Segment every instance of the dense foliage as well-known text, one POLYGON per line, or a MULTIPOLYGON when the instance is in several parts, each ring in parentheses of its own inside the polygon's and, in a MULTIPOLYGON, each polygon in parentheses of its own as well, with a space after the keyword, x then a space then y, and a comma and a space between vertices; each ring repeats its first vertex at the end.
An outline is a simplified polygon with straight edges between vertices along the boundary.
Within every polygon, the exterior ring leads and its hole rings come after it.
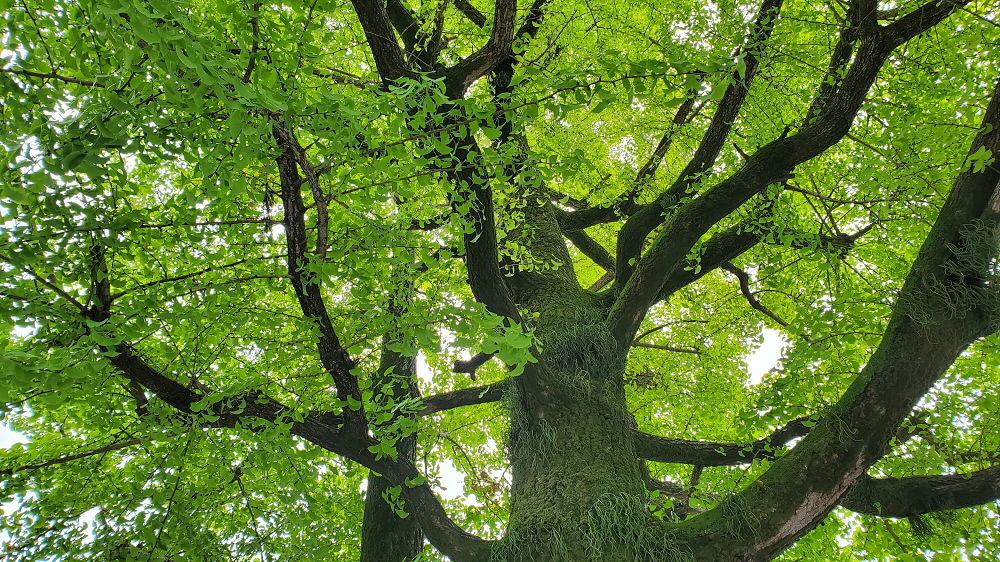
POLYGON ((0 0, 5 28, 0 34, 0 393, 2 421, 31 439, 2 452, 0 541, 5 559, 276 560, 439 560, 901 559, 1000 558, 996 497, 1000 496, 1000 301, 997 262, 1000 130, 1000 4, 995 0, 625 2, 610 0, 284 0, 0 0), (761 377, 748 375, 748 363, 765 338, 782 360, 761 377))

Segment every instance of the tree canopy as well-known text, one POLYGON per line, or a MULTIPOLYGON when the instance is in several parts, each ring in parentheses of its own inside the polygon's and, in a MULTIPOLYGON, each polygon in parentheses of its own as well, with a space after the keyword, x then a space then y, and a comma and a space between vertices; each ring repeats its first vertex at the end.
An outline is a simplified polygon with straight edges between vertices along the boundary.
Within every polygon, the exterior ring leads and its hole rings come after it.
POLYGON ((1000 496, 1000 266, 1000 70, 1000 5, 996 0, 792 1, 434 0, 3 0, 0 55, 0 396, 2 421, 30 439, 2 452, 0 546, 9 560, 568 560, 963 559, 1000 557, 996 499, 1000 496), (766 374, 751 377, 747 365, 764 340, 782 356, 766 374))

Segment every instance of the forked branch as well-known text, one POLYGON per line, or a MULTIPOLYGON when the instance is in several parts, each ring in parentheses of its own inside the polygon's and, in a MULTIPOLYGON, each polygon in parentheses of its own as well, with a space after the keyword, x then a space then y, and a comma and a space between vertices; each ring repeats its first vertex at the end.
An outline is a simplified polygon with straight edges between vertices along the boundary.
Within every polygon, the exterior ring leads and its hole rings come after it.
MULTIPOLYGON (((695 520, 707 521, 739 504, 745 517, 758 523, 756 536, 730 548, 732 554, 753 558, 772 557, 814 527, 888 450, 897 428, 917 403, 971 343, 1000 327, 1000 295, 995 287, 979 281, 988 278, 999 248, 1000 227, 1000 168, 987 166, 982 169, 966 169, 959 176, 904 283, 879 346, 849 389, 796 448, 781 458, 751 486, 717 508, 691 521, 691 529, 700 541, 722 537, 723 530, 711 526, 698 529, 695 520)), ((998 79, 970 155, 982 150, 1000 155, 1000 83, 998 79)), ((923 509, 912 504, 907 509, 923 509)), ((914 481, 926 486, 929 481, 914 481)))

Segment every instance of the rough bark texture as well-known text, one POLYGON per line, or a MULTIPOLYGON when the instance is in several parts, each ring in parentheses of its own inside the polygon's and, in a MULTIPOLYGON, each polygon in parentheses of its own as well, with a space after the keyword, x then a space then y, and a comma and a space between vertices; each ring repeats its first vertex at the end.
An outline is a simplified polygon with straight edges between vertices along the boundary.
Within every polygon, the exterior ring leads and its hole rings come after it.
MULTIPOLYGON (((415 517, 400 518, 383 496, 393 485, 384 477, 372 471, 367 480, 364 515, 361 536, 361 562, 405 562, 413 559, 422 551, 423 534, 415 517)), ((375 387, 391 388, 394 396, 404 396, 415 393, 414 378, 416 374, 416 359, 390 350, 387 342, 383 343, 380 367, 381 376, 374 379, 375 387)), ((400 459, 409 463, 415 462, 416 446, 416 435, 410 435, 397 442, 396 447, 400 459)))
POLYGON ((510 452, 513 477, 511 515, 506 539, 497 547, 498 560, 540 560, 631 559, 629 539, 624 534, 641 533, 647 521, 643 503, 644 483, 635 454, 623 388, 624 355, 617 347, 591 296, 566 286, 558 297, 547 293, 537 329, 544 351, 537 375, 515 386, 508 399, 511 410, 510 452))

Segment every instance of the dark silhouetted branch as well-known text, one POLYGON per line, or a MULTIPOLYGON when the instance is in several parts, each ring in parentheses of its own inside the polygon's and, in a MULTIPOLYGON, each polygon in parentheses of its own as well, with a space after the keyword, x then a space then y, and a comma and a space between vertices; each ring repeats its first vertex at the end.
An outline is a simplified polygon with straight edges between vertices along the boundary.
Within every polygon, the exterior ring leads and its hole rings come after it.
POLYGON ((767 437, 748 443, 737 443, 715 442, 670 438, 658 436, 636 431, 635 436, 637 454, 642 458, 655 462, 687 464, 705 466, 725 466, 747 464, 760 459, 771 459, 777 456, 778 450, 794 439, 808 433, 809 428, 806 424, 810 418, 805 417, 790 422, 767 437))

